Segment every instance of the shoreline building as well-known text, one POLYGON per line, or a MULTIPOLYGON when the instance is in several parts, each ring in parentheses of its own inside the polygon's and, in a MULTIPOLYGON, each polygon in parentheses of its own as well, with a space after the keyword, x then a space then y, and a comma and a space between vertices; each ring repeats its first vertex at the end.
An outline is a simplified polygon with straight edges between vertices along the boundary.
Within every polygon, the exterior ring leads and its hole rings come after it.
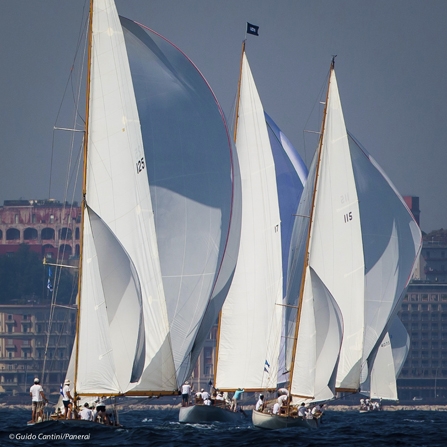
POLYGON ((81 210, 76 201, 72 204, 60 202, 52 199, 46 200, 5 200, 3 206, 0 207, 0 255, 10 254, 18 251, 20 244, 28 244, 31 250, 49 259, 62 259, 66 260, 78 257, 80 248, 80 234, 81 210))
POLYGON ((76 321, 76 306, 66 306, 54 309, 51 328, 48 327, 51 308, 49 304, 36 304, 32 303, 21 305, 0 305, 0 392, 15 396, 24 392, 29 399, 29 389, 33 382, 34 377, 40 378, 48 398, 53 394, 59 395, 60 384, 63 383, 69 360, 74 340, 76 321), (50 329, 51 336, 47 336, 50 329))

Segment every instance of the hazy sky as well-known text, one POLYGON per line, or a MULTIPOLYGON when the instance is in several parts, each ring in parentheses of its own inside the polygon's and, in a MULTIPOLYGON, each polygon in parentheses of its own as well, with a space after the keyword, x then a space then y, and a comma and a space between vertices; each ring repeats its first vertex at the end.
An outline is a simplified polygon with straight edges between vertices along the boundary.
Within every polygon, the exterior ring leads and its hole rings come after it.
MULTIPOLYGON (((421 227, 424 232, 447 227, 447 1, 443 0, 207 0, 116 0, 119 14, 148 26, 174 43, 188 55, 208 80, 226 114, 230 114, 237 86, 241 46, 247 21, 259 26, 259 37, 248 36, 246 51, 264 107, 295 146, 308 165, 315 148, 315 137, 305 130, 319 130, 318 114, 321 91, 324 86, 332 55, 337 54, 336 71, 347 127, 379 163, 402 195, 420 196, 421 227)), ((1 139, 0 200, 24 198, 48 198, 52 146, 54 151, 51 197, 63 200, 68 147, 52 134, 76 50, 83 19, 85 0, 0 0, 0 133, 1 139)), ((71 121, 63 115, 56 123, 60 126, 70 127, 71 121)))

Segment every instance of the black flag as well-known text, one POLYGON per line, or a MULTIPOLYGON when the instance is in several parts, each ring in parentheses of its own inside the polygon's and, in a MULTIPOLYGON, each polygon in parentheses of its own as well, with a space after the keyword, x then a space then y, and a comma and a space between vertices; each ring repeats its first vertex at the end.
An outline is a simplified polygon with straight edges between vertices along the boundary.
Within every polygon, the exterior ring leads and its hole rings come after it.
POLYGON ((259 28, 259 26, 254 25, 247 22, 247 34, 251 34, 254 35, 259 36, 258 32, 259 28))

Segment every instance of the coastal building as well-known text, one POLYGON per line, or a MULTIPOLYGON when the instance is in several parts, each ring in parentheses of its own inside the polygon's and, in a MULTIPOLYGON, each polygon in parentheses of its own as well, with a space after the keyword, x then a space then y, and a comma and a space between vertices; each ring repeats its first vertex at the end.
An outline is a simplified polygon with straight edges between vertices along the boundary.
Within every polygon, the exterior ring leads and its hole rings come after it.
POLYGON ((0 391, 9 395, 25 394, 29 398, 29 390, 34 378, 38 377, 45 386, 45 391, 48 396, 59 395, 60 385, 64 379, 73 345, 76 320, 76 311, 75 307, 66 306, 55 309, 50 319, 51 306, 47 304, 30 303, 21 305, 0 305, 0 391), (51 327, 48 325, 51 319, 51 327))
POLYGON ((81 211, 76 202, 72 204, 64 203, 50 199, 48 200, 5 200, 3 205, 0 209, 0 255, 9 254, 18 251, 20 244, 28 244, 31 250, 49 259, 62 259, 66 260, 78 256, 80 248, 80 231, 81 211))

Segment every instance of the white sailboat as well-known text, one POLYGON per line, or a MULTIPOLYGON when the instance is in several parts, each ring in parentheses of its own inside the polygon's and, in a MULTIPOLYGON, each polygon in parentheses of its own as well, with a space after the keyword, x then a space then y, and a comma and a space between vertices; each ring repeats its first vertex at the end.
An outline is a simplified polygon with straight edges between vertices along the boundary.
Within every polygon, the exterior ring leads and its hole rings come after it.
POLYGON ((88 82, 87 87, 87 112, 84 151, 83 209, 78 301, 78 318, 76 340, 67 377, 72 382, 72 394, 85 399, 101 396, 147 396, 174 395, 192 370, 191 353, 206 310, 231 271, 231 261, 223 262, 230 247, 234 245, 230 230, 233 204, 233 172, 232 149, 223 114, 208 84, 194 65, 180 50, 156 33, 130 20, 119 17, 113 0, 93 0, 90 6, 88 82))
POLYGON ((287 323, 289 335, 294 333, 293 342, 287 345, 287 362, 290 366, 289 388, 292 404, 283 415, 275 416, 253 411, 253 421, 256 426, 267 428, 278 428, 304 424, 295 413, 300 402, 320 402, 332 399, 337 391, 357 392, 360 387, 362 359, 370 353, 381 338, 410 278, 420 247, 420 231, 400 196, 373 159, 367 155, 346 131, 333 63, 331 68, 319 147, 312 164, 297 214, 299 219, 294 230, 289 267, 287 323), (368 221, 373 214, 374 231, 368 221))
MULTIPOLYGON (((241 198, 242 206, 239 253, 231 285, 220 315, 217 348, 214 387, 225 392, 232 392, 242 387, 246 392, 261 391, 268 389, 276 389, 278 368, 279 343, 281 331, 281 306, 283 295, 283 268, 282 253, 290 244, 283 242, 279 201, 281 197, 293 206, 283 206, 285 214, 290 213, 289 220, 298 202, 306 172, 304 164, 272 120, 264 112, 246 56, 244 42, 242 51, 240 75, 234 133, 234 139, 237 151, 241 182, 241 198), (269 138, 282 140, 275 150, 269 138), (288 193, 296 196, 284 198, 288 193)), ((240 413, 231 412, 227 407, 196 405, 180 409, 180 422, 233 421, 242 418, 240 413)))
MULTIPOLYGON (((399 401, 396 381, 406 360, 410 346, 410 338, 404 326, 396 315, 393 319, 388 329, 375 354, 374 359, 369 362, 372 364, 368 375, 368 371, 364 371, 366 377, 363 377, 360 391, 362 395, 366 395, 370 400, 389 401, 395 402, 399 401)), ((366 412, 370 409, 365 408, 366 412)))

